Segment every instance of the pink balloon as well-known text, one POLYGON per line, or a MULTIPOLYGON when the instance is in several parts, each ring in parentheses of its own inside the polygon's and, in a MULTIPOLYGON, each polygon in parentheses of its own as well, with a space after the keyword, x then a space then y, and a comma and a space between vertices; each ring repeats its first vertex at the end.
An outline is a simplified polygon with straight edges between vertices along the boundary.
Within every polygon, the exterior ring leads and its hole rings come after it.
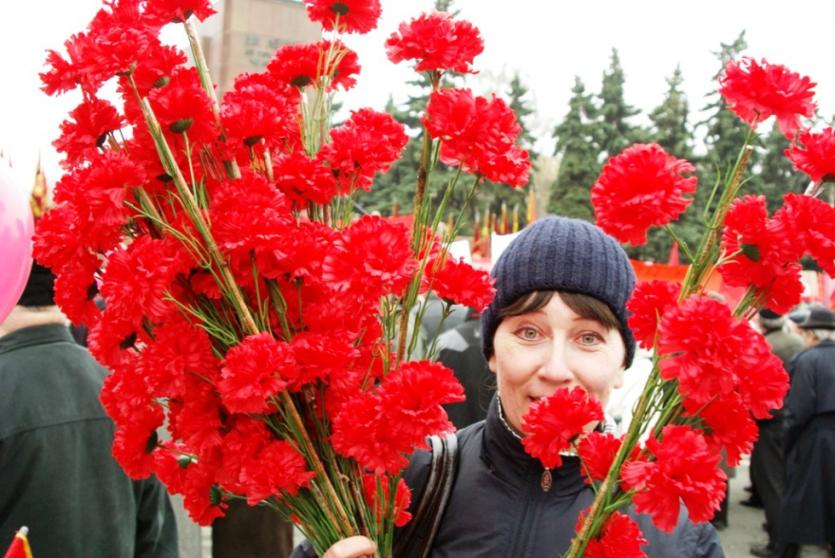
POLYGON ((5 172, 0 172, 0 322, 4 321, 18 301, 28 279, 31 268, 34 226, 33 217, 28 199, 22 190, 13 184, 5 172))

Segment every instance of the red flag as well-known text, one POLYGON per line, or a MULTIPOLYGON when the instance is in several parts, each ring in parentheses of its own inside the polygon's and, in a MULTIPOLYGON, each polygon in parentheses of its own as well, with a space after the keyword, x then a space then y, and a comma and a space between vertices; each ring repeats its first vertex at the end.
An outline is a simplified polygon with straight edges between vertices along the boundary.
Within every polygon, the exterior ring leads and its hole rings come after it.
POLYGON ((34 558, 27 537, 28 531, 28 527, 22 527, 16 534, 14 539, 11 545, 5 553, 4 558, 34 558))

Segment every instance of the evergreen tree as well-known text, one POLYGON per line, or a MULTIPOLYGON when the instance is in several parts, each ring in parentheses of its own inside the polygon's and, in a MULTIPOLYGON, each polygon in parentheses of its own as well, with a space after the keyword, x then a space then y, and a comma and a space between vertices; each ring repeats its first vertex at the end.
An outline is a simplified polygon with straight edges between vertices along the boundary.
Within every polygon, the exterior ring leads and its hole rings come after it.
POLYGON ((579 77, 575 77, 568 112, 560 124, 556 126, 553 135, 556 139, 555 155, 561 156, 559 173, 550 197, 548 211, 561 215, 580 218, 590 221, 594 220, 593 212, 590 200, 590 190, 600 170, 598 159, 599 152, 595 139, 599 133, 598 128, 594 120, 597 114, 591 94, 585 93, 585 87, 579 77))
POLYGON ((791 192, 803 192, 809 180, 806 175, 796 170, 784 152, 789 147, 790 143, 775 124, 768 135, 762 139, 762 156, 758 171, 758 180, 746 187, 746 191, 755 194, 762 194, 766 196, 769 212, 772 213, 781 206, 784 194, 791 192))
POLYGON ((625 78, 617 50, 613 48, 608 69, 604 72, 599 96, 600 102, 598 117, 600 125, 598 131, 597 139, 604 159, 617 154, 629 145, 637 141, 644 139, 646 135, 643 131, 629 123, 629 119, 639 114, 639 110, 626 104, 624 97, 624 88, 625 78))
POLYGON ((683 78, 681 68, 677 66, 671 77, 667 79, 668 89, 663 102, 649 114, 649 118, 653 125, 651 140, 661 146, 669 153, 677 157, 692 160, 693 155, 692 144, 692 133, 688 126, 689 108, 687 98, 682 90, 683 78))
POLYGON ((519 74, 515 73, 509 85, 508 97, 509 99, 508 105, 513 110, 522 129, 519 136, 518 144, 522 147, 530 152, 532 159, 535 155, 533 150, 535 141, 527 125, 526 120, 528 116, 534 113, 533 109, 529 108, 528 102, 525 98, 529 90, 522 83, 519 74))

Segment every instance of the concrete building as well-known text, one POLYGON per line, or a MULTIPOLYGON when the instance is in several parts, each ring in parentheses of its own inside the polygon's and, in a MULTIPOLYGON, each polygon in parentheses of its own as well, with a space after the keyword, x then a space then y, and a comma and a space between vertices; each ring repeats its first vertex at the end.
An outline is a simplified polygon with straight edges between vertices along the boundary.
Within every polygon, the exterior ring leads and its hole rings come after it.
POLYGON ((237 75, 244 72, 258 72, 264 69, 278 47, 286 44, 316 42, 321 36, 321 26, 308 19, 302 2, 293 0, 223 0, 215 5, 218 14, 208 19, 200 25, 199 30, 204 51, 211 74, 218 86, 221 94, 230 89, 237 75))

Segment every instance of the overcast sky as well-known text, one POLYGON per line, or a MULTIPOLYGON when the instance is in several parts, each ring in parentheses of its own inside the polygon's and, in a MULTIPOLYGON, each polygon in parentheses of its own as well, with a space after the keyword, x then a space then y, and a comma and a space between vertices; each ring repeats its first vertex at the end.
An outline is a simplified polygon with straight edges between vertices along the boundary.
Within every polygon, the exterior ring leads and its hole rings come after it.
MULTIPOLYGON (((749 47, 746 54, 788 67, 817 81, 817 98, 822 114, 828 118, 835 114, 835 43, 831 29, 835 18, 835 0, 701 0, 695 3, 670 0, 587 0, 567 3, 542 0, 457 0, 460 16, 479 26, 485 41, 485 50, 474 65, 481 73, 469 82, 478 91, 487 91, 519 71, 537 114, 531 123, 535 132, 542 137, 540 148, 551 151, 550 130, 564 115, 575 75, 580 76, 589 91, 598 91, 603 70, 608 66, 611 49, 617 47, 626 76, 625 95, 627 102, 646 112, 659 104, 666 89, 665 80, 679 64, 692 111, 704 106, 704 96, 716 88, 711 79, 718 66, 713 54, 722 42, 730 42, 745 28, 749 47)), ((69 35, 83 28, 101 4, 95 0, 3 0, 0 4, 0 148, 12 159, 15 174, 28 189, 37 156, 40 150, 51 183, 59 177, 58 156, 50 145, 58 134, 58 125, 79 101, 78 96, 46 97, 39 89, 38 75, 48 48, 59 49, 69 35)), ((383 0, 383 15, 378 30, 362 37, 350 37, 346 42, 358 51, 363 69, 358 85, 342 99, 348 109, 366 105, 382 109, 389 95, 402 102, 407 93, 403 84, 413 75, 406 65, 394 66, 386 60, 382 44, 399 23, 433 6, 431 0, 383 0)))

